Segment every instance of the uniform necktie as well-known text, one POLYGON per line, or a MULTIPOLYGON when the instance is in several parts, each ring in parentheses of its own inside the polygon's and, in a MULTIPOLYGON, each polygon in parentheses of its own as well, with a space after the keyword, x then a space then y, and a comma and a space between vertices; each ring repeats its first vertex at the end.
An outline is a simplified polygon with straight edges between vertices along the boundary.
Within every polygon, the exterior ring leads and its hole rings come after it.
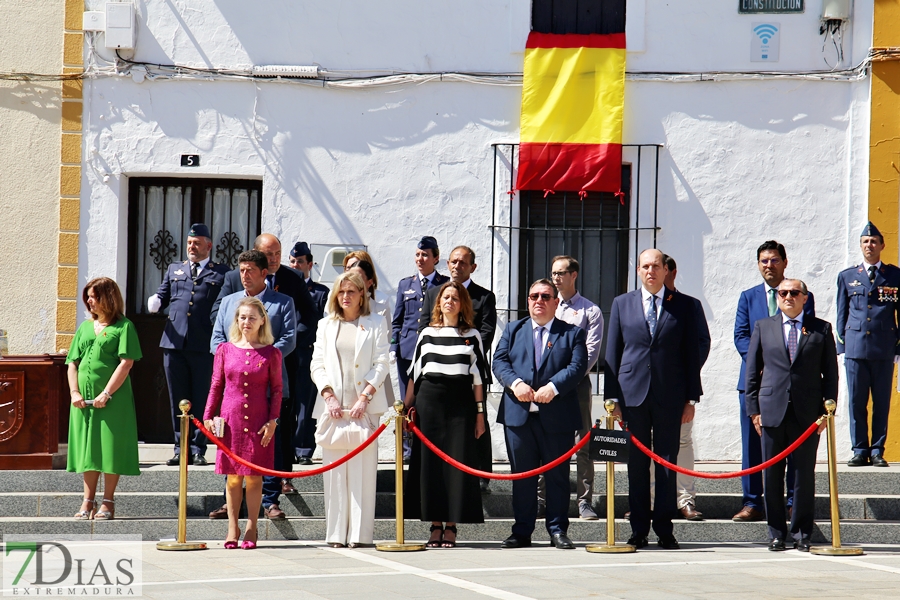
POLYGON ((788 347, 790 361, 793 363, 796 355, 798 344, 797 330, 796 327, 799 321, 792 319, 787 322, 790 326, 787 343, 788 347))
POLYGON ((868 271, 869 279, 870 283, 874 283, 875 278, 877 269, 876 266, 869 266, 868 271))
POLYGON ((421 289, 423 296, 423 300, 428 286, 428 280, 426 277, 422 277, 421 280, 421 289))
POLYGON ((192 279, 196 279, 198 275, 199 263, 193 262, 192 263, 191 271, 192 279))
POLYGON ((777 312, 776 290, 772 289, 768 289, 768 313, 770 317, 775 315, 777 312))
POLYGON ((534 346, 535 368, 539 369, 541 363, 543 348, 543 333, 546 327, 540 327, 535 330, 534 346))
POLYGON ((651 298, 650 308, 649 309, 646 316, 649 329, 651 337, 655 336, 655 332, 657 324, 656 295, 652 295, 651 298))

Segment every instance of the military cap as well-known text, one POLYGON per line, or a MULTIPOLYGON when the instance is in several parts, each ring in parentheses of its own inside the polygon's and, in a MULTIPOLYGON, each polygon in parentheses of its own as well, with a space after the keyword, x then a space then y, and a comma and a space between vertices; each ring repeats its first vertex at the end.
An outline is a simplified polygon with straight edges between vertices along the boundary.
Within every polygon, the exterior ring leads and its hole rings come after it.
POLYGON ((864 237, 871 236, 878 237, 883 239, 883 235, 874 224, 870 221, 868 221, 859 237, 864 237))
POLYGON ((312 254, 310 250, 309 245, 305 242, 301 241, 296 243, 293 247, 290 252, 290 256, 295 257, 306 256, 312 254))
POLYGON ((417 245, 418 250, 419 249, 425 250, 429 249, 434 250, 438 250, 438 244, 435 238, 431 236, 423 236, 417 245))
POLYGON ((196 223, 192 225, 188 234, 189 237, 205 237, 211 239, 211 235, 209 229, 205 224, 201 223, 196 223))

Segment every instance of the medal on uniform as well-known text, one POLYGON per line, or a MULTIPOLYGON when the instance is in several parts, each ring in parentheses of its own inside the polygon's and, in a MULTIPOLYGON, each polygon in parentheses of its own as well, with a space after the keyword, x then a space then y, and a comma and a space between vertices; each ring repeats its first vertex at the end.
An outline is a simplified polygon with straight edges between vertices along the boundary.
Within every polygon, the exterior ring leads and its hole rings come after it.
POLYGON ((856 287, 862 285, 858 280, 855 280, 848 284, 851 287, 856 287))
POLYGON ((176 275, 183 275, 186 273, 182 270, 180 269, 176 271, 173 273, 176 275))

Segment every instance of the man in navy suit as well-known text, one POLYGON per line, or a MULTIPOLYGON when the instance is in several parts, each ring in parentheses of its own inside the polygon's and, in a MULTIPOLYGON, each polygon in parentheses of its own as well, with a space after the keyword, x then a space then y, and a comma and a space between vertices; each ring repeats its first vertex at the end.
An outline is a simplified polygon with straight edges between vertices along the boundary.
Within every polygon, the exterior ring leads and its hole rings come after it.
MULTIPOLYGON (((175 455, 166 462, 170 467, 180 463, 180 410, 177 405, 182 398, 190 400, 194 414, 202 414, 208 396, 213 366, 213 358, 208 352, 212 329, 210 312, 221 291, 226 273, 230 270, 227 266, 215 263, 210 258, 212 242, 208 227, 201 223, 191 225, 186 244, 188 260, 170 265, 156 293, 148 298, 148 311, 153 314, 169 305, 169 311, 160 345, 163 350, 165 373, 169 391, 175 441, 175 455)), ((206 465, 205 453, 208 439, 190 424, 190 463, 200 466, 206 465)))
MULTIPOLYGON (((496 420, 504 425, 512 473, 526 472, 551 462, 571 450, 575 433, 583 425, 577 391, 587 369, 586 335, 584 330, 554 317, 559 302, 557 288, 548 279, 540 279, 531 285, 527 299, 530 317, 510 323, 505 330, 494 354, 493 372, 505 388, 496 420)), ((546 525, 553 546, 560 549, 573 549, 574 545, 567 536, 569 495, 569 463, 565 462, 545 473, 546 491, 546 525)), ((513 507, 515 520, 511 535, 501 543, 501 548, 517 548, 530 546, 537 515, 537 476, 513 481, 513 507)))
MULTIPOLYGON (((292 297, 273 290, 267 283, 268 267, 269 262, 265 254, 257 250, 243 252, 239 257, 239 272, 242 289, 221 299, 220 308, 218 312, 209 349, 210 353, 214 355, 219 344, 228 341, 228 332, 234 317, 237 304, 242 298, 250 296, 257 297, 264 304, 275 340, 274 346, 282 352, 283 363, 287 363, 287 357, 293 353, 296 346, 296 311, 292 297)), ((266 516, 270 519, 284 519, 285 514, 278 505, 279 494, 283 492, 283 481, 276 477, 264 476, 263 481, 263 499, 262 503, 266 516)), ((276 446, 274 465, 275 470, 290 469, 291 462, 284 463, 283 457, 276 446)), ((227 506, 223 507, 209 514, 211 518, 227 518, 227 506), (225 517, 218 516, 224 507, 225 517)), ((283 389, 288 389, 289 375, 286 368, 282 368, 283 389)), ((284 426, 280 418, 275 437, 276 444, 279 440, 279 432, 284 426)), ((293 429, 285 434, 290 439, 293 429)))
MULTIPOLYGON (((693 420, 695 406, 702 392, 700 379, 699 338, 694 306, 689 297, 664 287, 667 270, 661 251, 650 249, 640 253, 638 272, 642 284, 640 289, 616 297, 612 304, 607 341, 605 380, 605 397, 617 402, 616 412, 622 414, 633 436, 667 461, 676 462, 679 449, 681 424, 693 420)), ((629 453, 628 471, 632 534, 628 543, 639 549, 648 545, 647 536, 651 528, 649 457, 635 449, 629 453)), ((655 472, 655 508, 651 525, 658 537, 658 545, 666 549, 678 549, 679 545, 673 534, 672 518, 676 515, 676 474, 657 464, 655 472)))
MULTIPOLYGON (((838 398, 838 373, 835 343, 830 323, 804 314, 803 307, 807 294, 807 286, 801 280, 783 279, 778 288, 780 314, 756 321, 746 358, 746 411, 762 441, 764 459, 769 460, 793 444, 809 426, 824 413, 824 400, 838 398)), ((793 539, 793 547, 808 553, 814 522, 815 487, 815 464, 819 435, 812 435, 792 453, 795 485, 793 506, 789 530, 782 498, 785 460, 779 462, 765 471, 765 499, 770 551, 784 551, 789 533, 793 539)), ((819 433, 826 427, 823 422, 818 429, 819 433)))
MULTIPOLYGON (((318 312, 302 276, 292 269, 281 266, 282 254, 282 247, 279 239, 274 234, 262 233, 254 240, 254 249, 261 252, 266 256, 268 264, 266 282, 269 288, 292 298, 297 312, 296 327, 297 347, 305 348, 313 344, 315 337, 315 329, 319 319, 318 312)), ((295 455, 293 440, 295 425, 293 402, 297 395, 298 374, 300 367, 300 353, 291 353, 284 358, 289 384, 285 388, 280 417, 281 424, 277 430, 274 441, 276 455, 280 455, 280 463, 289 466, 293 464, 295 455)), ((219 302, 228 295, 242 291, 242 282, 239 273, 235 271, 226 276, 219 302)), ((288 478, 282 481, 282 493, 296 495, 297 491, 288 478)), ((219 306, 218 301, 212 311, 212 319, 215 321, 219 306)))
POLYGON ((883 237, 875 225, 868 221, 859 240, 865 262, 840 272, 837 282, 837 353, 843 353, 850 401, 850 432, 854 455, 848 462, 850 467, 867 466, 887 467, 888 463, 883 455, 887 433, 894 365, 900 357, 900 328, 897 323, 900 312, 900 269, 894 265, 882 263, 881 254, 885 246, 883 237), (871 443, 868 433, 868 405, 870 394, 872 403, 871 443))
MULTIPOLYGON (((417 274, 401 279, 398 285, 397 296, 391 326, 390 350, 395 355, 401 396, 405 395, 409 380, 408 371, 412 361, 418 337, 419 319, 423 312, 424 297, 428 289, 440 286, 449 281, 449 277, 442 275, 435 270, 439 260, 440 252, 436 239, 431 236, 425 236, 418 242, 415 257, 417 274)), ((404 460, 408 460, 411 450, 408 436, 404 434, 404 460)))
MULTIPOLYGON (((310 376, 310 367, 313 348, 313 343, 303 346, 298 346, 297 352, 299 361, 299 367, 297 373, 297 398, 294 403, 294 416, 296 420, 296 428, 293 435, 294 458, 296 463, 303 465, 312 465, 312 456, 316 447, 314 436, 316 421, 311 415, 316 399, 317 393, 310 376)), ((290 250, 289 265, 300 274, 305 281, 317 310, 317 319, 323 318, 329 291, 328 287, 312 280, 310 276, 313 264, 313 256, 307 243, 300 241, 290 250)), ((310 339, 315 339, 318 323, 317 321, 310 339)))
MULTIPOLYGON (((756 321, 779 314, 776 291, 783 279, 788 262, 785 247, 776 241, 770 240, 760 245, 757 250, 758 269, 765 282, 742 292, 738 304, 734 330, 734 342, 742 360, 737 388, 739 394, 742 447, 742 469, 754 467, 762 463, 762 450, 760 438, 746 412, 745 397, 745 381, 746 357, 753 329, 756 321)), ((742 477, 742 506, 732 519, 739 522, 764 520, 763 477, 761 473, 742 477)), ((793 470, 789 459, 787 474, 787 501, 789 509, 793 504, 793 470)), ((815 303, 813 294, 809 293, 803 308, 806 315, 815 317, 815 303)))
MULTIPOLYGON (((470 277, 477 267, 474 250, 466 246, 458 246, 451 251, 447 261, 452 281, 459 283, 467 288, 474 312, 474 328, 479 331, 486 358, 491 349, 497 324, 496 301, 494 293, 473 282, 470 277)), ((490 427, 486 421, 485 433, 475 440, 477 459, 476 467, 481 471, 492 472, 493 460, 490 427)), ((439 287, 431 287, 426 292, 418 328, 419 333, 430 324, 433 309, 438 299, 439 287)), ((480 486, 482 493, 490 493, 489 479, 481 479, 480 486)), ((489 385, 491 381, 486 381, 484 385, 489 385)))

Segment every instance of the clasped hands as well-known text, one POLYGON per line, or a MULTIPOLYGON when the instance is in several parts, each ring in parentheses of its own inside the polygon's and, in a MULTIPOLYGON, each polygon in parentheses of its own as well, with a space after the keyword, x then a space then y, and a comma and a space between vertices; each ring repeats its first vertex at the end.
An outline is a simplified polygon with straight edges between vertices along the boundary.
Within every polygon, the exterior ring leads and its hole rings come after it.
MULTIPOLYGON (((333 393, 329 393, 323 396, 326 404, 326 409, 329 415, 336 419, 342 418, 343 414, 341 404, 333 393)), ((361 418, 366 412, 369 400, 364 394, 359 394, 358 398, 348 413, 351 418, 361 418)))
MULTIPOLYGON (((88 406, 81 394, 77 392, 73 392, 71 395, 72 400, 70 401, 75 408, 83 409, 88 406)), ((105 407, 111 397, 104 391, 94 400, 92 406, 97 409, 105 407)))
POLYGON ((540 404, 548 403, 554 398, 556 394, 553 388, 549 383, 543 386, 536 391, 530 386, 523 382, 519 382, 512 391, 520 402, 532 402, 540 404))

